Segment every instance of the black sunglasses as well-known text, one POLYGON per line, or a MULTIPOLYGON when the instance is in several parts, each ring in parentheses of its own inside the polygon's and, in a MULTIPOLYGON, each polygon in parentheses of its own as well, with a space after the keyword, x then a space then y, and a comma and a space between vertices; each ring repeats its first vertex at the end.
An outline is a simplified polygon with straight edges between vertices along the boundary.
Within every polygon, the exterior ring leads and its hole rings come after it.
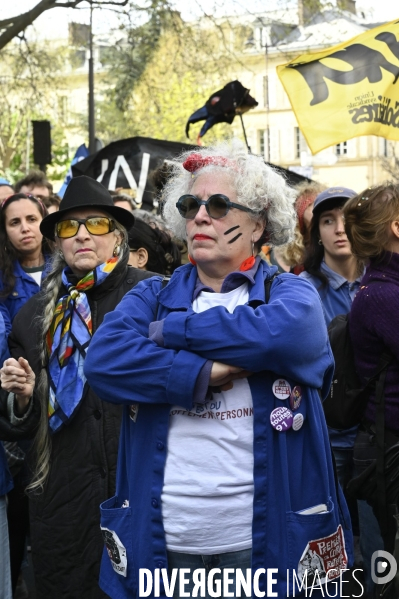
POLYGON ((79 232, 80 225, 84 225, 89 233, 93 235, 104 235, 115 230, 116 226, 114 221, 107 217, 89 217, 85 219, 67 219, 60 221, 56 224, 56 233, 58 237, 64 239, 73 237, 79 232))
POLYGON ((214 219, 225 217, 231 208, 236 208, 243 211, 251 213, 255 213, 255 211, 242 205, 230 201, 228 197, 222 194, 215 194, 209 197, 207 201, 204 201, 193 195, 188 194, 181 196, 176 205, 180 215, 186 219, 193 219, 197 214, 201 206, 204 205, 209 216, 214 219))

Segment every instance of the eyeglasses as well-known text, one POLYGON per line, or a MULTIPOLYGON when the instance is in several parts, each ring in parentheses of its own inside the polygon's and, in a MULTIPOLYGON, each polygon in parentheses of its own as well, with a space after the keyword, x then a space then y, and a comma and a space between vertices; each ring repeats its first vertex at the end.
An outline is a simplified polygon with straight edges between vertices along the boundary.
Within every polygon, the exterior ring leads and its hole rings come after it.
POLYGON ((84 219, 68 219, 60 221, 56 224, 56 233, 58 237, 64 239, 73 237, 79 232, 80 225, 84 225, 89 233, 95 235, 104 235, 115 230, 116 226, 114 221, 106 217, 91 217, 84 219))
POLYGON ((200 206, 205 205, 207 213, 211 218, 216 219, 222 218, 227 215, 227 214, 231 208, 236 208, 243 211, 251 213, 256 213, 253 210, 242 205, 230 201, 228 197, 222 194, 215 194, 209 197, 207 201, 203 201, 194 195, 186 194, 181 197, 176 204, 176 206, 181 216, 182 216, 186 219, 194 219, 200 209, 200 206))

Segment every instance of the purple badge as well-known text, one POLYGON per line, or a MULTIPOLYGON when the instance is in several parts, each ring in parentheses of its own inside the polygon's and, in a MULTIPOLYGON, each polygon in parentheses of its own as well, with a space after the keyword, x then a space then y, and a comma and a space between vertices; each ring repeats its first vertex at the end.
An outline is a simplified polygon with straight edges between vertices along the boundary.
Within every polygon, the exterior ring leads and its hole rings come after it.
POLYGON ((270 415, 270 421, 272 426, 279 432, 289 430, 292 426, 293 420, 293 416, 292 411, 283 406, 274 409, 270 415))
POLYGON ((291 394, 290 395, 290 406, 293 411, 296 411, 299 407, 301 403, 302 399, 302 391, 300 386, 295 386, 292 390, 291 394))

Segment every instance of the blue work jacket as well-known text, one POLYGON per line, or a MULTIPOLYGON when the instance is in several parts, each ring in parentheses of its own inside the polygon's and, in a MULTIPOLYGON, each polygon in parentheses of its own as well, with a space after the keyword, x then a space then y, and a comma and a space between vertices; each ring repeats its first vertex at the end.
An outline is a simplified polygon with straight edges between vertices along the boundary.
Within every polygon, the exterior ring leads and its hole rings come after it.
POLYGON ((306 271, 301 272, 299 277, 306 279, 316 288, 320 296, 324 310, 327 327, 335 316, 348 313, 351 309, 352 302, 360 286, 360 282, 364 275, 364 271, 355 281, 350 282, 341 275, 332 270, 323 260, 320 266, 320 270, 328 278, 328 284, 323 287, 320 279, 311 274, 306 271))
MULTIPOLYGON (((115 542, 104 552, 99 585, 112 599, 125 599, 138 596, 139 569, 167 568, 167 557, 162 515, 161 497, 166 457, 170 407, 175 404, 192 410, 195 385, 200 372, 207 360, 215 360, 241 367, 255 373, 247 378, 253 398, 254 422, 254 484, 252 570, 278 568, 278 584, 272 588, 281 597, 287 597, 287 572, 298 571, 299 562, 319 540, 321 547, 331 547, 329 540, 342 534, 342 544, 351 564, 353 556, 349 514, 342 493, 336 484, 332 467, 330 445, 319 393, 325 396, 329 389, 333 372, 333 361, 319 296, 312 285, 292 274, 280 274, 272 283, 269 302, 265 304, 264 279, 270 278, 276 269, 262 261, 249 288, 249 304, 237 306, 232 314, 219 305, 197 315, 191 307, 197 276, 197 269, 189 263, 176 270, 167 286, 161 289, 161 278, 155 277, 138 284, 104 320, 91 342, 85 362, 85 373, 90 385, 103 400, 125 404, 119 449, 116 496, 101 505, 101 524, 105 538, 110 535, 119 540, 119 548, 126 553, 127 568, 112 564, 109 555, 115 555, 115 542), (270 414, 273 409, 289 405, 289 400, 278 399, 273 393, 272 384, 282 376, 292 387, 301 386, 302 400, 298 410, 304 417, 303 427, 280 433, 271 426, 270 414), (149 324, 155 319, 163 321, 164 348, 148 338, 149 324), (325 513, 306 515, 297 512, 321 504, 326 504, 325 513)), ((260 576, 260 588, 266 592, 266 577, 260 576)), ((305 592, 296 590, 296 597, 305 596, 305 592)), ((165 595, 161 582, 161 597, 165 595)))
MULTIPOLYGON (((0 311, 3 317, 7 336, 10 334, 13 320, 20 309, 32 296, 39 292, 40 287, 32 277, 24 271, 18 260, 14 264, 15 286, 11 293, 6 298, 0 298, 0 311)), ((42 276, 42 282, 49 272, 51 267, 51 256, 45 255, 45 266, 42 276)), ((2 274, 0 270, 0 290, 4 289, 4 284, 2 280, 2 274)))

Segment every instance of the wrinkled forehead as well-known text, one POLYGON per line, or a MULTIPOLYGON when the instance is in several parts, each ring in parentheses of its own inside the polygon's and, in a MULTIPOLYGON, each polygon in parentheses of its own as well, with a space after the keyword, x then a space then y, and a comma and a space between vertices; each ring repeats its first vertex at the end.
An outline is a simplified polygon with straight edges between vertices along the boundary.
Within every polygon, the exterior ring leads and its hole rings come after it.
POLYGON ((224 169, 212 167, 209 167, 209 171, 202 172, 193 180, 193 184, 191 187, 190 194, 197 195, 202 198, 205 196, 209 197, 210 195, 217 194, 222 194, 227 196, 236 195, 236 187, 232 175, 224 169))

